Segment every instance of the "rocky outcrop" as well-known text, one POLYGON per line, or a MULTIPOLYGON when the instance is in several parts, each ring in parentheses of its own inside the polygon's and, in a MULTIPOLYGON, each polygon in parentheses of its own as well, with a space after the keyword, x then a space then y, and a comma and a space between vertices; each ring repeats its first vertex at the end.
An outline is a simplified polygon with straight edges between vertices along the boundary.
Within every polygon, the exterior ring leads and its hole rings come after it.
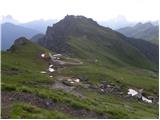
POLYGON ((46 34, 43 38, 39 39, 39 44, 55 52, 60 53, 64 53, 68 54, 72 52, 70 51, 69 50, 69 45, 67 44, 67 40, 69 36, 74 35, 79 35, 79 36, 83 34, 82 32, 84 31, 80 30, 79 29, 79 25, 82 23, 90 24, 94 25, 99 26, 97 23, 90 18, 82 17, 84 16, 79 16, 67 15, 67 16, 56 24, 55 23, 52 27, 48 27, 46 33, 46 34))
POLYGON ((30 42, 29 40, 24 37, 19 37, 21 38, 16 39, 14 43, 7 51, 15 51, 17 49, 15 48, 26 44, 30 42))

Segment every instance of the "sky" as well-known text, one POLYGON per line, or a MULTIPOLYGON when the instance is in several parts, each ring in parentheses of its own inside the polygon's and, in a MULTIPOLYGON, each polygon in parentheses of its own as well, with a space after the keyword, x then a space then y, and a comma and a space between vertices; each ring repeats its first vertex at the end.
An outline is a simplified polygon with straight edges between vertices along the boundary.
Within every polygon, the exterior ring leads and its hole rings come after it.
POLYGON ((110 19, 115 18, 120 15, 124 16, 130 21, 146 21, 150 20, 152 21, 157 20, 160 18, 159 14, 160 8, 159 6, 160 0, 0 0, 0 17, 2 20, 2 16, 10 15, 14 18, 18 20, 20 22, 26 22, 34 20, 43 19, 47 20, 48 19, 61 19, 68 14, 69 15, 83 15, 87 17, 92 18, 97 21, 105 21, 110 19))

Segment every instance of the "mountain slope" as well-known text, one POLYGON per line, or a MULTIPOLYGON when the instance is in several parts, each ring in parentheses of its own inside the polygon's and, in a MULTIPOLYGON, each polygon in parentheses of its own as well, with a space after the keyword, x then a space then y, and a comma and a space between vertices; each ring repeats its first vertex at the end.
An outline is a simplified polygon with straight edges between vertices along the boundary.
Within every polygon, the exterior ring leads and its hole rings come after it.
POLYGON ((117 32, 99 25, 91 19, 81 16, 67 16, 52 27, 48 27, 46 34, 38 39, 38 42, 41 46, 28 40, 23 37, 17 39, 9 50, 2 53, 2 118, 63 118, 79 118, 83 119, 92 118, 149 118, 158 118, 158 98, 159 94, 158 73, 157 63, 153 60, 157 59, 158 50, 157 46, 146 41, 129 38, 117 32), (142 98, 129 96, 128 91, 129 89, 133 89, 137 91, 141 91, 142 96, 154 103, 146 103, 142 98), (50 70, 50 65, 52 68, 52 73, 50 70), (67 63, 75 63, 73 64, 65 64, 67 63), (151 52, 147 53, 149 49, 151 52), (53 53, 62 53, 60 54, 55 54, 53 53), (153 51, 155 54, 152 55, 153 51))
MULTIPOLYGON (((77 55, 82 58, 89 59, 95 59, 99 57, 99 58, 109 62, 114 62, 114 64, 124 65, 127 64, 140 67, 148 67, 148 68, 152 66, 151 64, 153 64, 145 57, 150 57, 152 56, 147 56, 142 52, 138 50, 135 46, 125 39, 130 39, 126 37, 121 37, 122 35, 108 28, 103 27, 99 25, 94 21, 92 19, 88 19, 82 16, 66 16, 65 18, 56 24, 52 27, 48 27, 46 34, 43 39, 39 40, 39 43, 43 46, 49 49, 58 53, 62 53, 66 54, 77 55)), ((155 52, 155 59, 158 59, 158 50, 156 45, 155 48, 153 46, 153 52, 155 52)), ((151 46, 155 45, 149 44, 147 45, 151 46)))
POLYGON ((43 38, 44 36, 44 34, 38 34, 34 35, 31 39, 32 42, 37 43, 38 43, 39 39, 43 38))
MULTIPOLYGON (((88 118, 158 118, 158 108, 157 104, 148 104, 138 100, 124 97, 127 93, 127 89, 131 87, 140 89, 143 88, 146 95, 158 95, 158 76, 154 73, 146 69, 141 69, 139 68, 126 66, 120 67, 115 66, 107 61, 98 62, 102 60, 101 56, 96 63, 96 61, 88 61, 88 59, 81 59, 85 64, 78 66, 57 66, 55 73, 40 73, 47 70, 49 62, 45 60, 40 57, 42 53, 49 53, 50 51, 30 41, 23 37, 16 39, 14 44, 8 51, 2 52, 2 97, 2 118, 47 118, 83 118, 81 119, 88 118), (81 77, 80 83, 74 86, 70 86, 66 85, 63 89, 63 87, 59 85, 65 85, 61 79, 68 77, 69 78, 78 77, 79 74, 81 77), (118 92, 108 93, 104 93, 100 91, 100 87, 104 80, 108 84, 112 86, 119 87, 118 92), (67 90, 67 87, 72 88, 72 92, 67 90), (122 90, 124 95, 118 94, 122 90), (58 88, 53 88, 58 85, 58 88)), ((79 41, 76 41, 77 43, 70 42, 78 49, 79 41)), ((71 60, 67 56, 63 56, 62 60, 71 60)), ((92 55, 88 50, 85 54, 92 55)), ((83 49, 81 49, 83 56, 83 49)))
POLYGON ((139 51, 143 54, 151 61, 157 65, 159 64, 159 46, 155 44, 145 40, 132 38, 128 38, 123 35, 119 33, 118 33, 120 37, 126 41, 127 42, 134 46, 139 51))
POLYGON ((11 47, 11 46, 14 42, 14 40, 22 36, 29 38, 30 38, 34 35, 39 33, 38 31, 31 29, 16 25, 9 23, 5 23, 1 25, 2 29, 2 50, 5 50, 11 47))
POLYGON ((129 37, 137 38, 146 40, 151 42, 156 43, 158 44, 159 34, 159 26, 157 25, 152 25, 154 24, 147 22, 149 23, 143 23, 145 24, 139 23, 132 27, 126 27, 116 30, 118 31, 125 35, 129 37))

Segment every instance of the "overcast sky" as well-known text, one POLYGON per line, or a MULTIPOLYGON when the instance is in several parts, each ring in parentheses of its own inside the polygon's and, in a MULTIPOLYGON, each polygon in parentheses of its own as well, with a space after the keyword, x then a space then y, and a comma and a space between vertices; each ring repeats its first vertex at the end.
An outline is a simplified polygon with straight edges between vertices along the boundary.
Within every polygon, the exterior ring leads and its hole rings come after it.
POLYGON ((59 19, 63 18, 66 14, 72 15, 70 14, 77 15, 83 15, 87 17, 93 18, 95 20, 99 21, 103 21, 117 17, 118 15, 122 15, 126 17, 129 21, 139 21, 158 20, 160 16, 159 12, 160 10, 159 3, 160 0, 0 0, 0 15, 2 19, 2 16, 10 15, 21 22, 25 22, 43 18, 44 19, 59 19))

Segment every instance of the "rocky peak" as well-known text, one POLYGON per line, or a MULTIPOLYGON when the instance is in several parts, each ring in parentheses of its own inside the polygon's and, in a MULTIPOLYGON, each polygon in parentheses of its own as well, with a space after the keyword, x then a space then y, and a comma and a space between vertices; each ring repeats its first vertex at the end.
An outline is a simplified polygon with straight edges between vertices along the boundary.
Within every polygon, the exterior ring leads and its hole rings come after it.
POLYGON ((58 27, 62 26, 66 28, 78 25, 83 24, 89 25, 87 24, 96 25, 97 26, 98 25, 96 21, 92 20, 91 18, 87 18, 83 16, 76 16, 72 15, 68 15, 63 18, 65 19, 60 20, 58 23, 54 24, 53 28, 54 27, 58 27))
POLYGON ((66 20, 71 22, 74 21, 88 22, 89 22, 93 24, 96 24, 97 26, 97 22, 90 18, 85 17, 80 15, 76 16, 72 15, 68 15, 66 16, 65 16, 63 20, 66 20))
POLYGON ((57 23, 52 26, 47 28, 46 34, 42 40, 39 40, 39 43, 43 46, 53 51, 57 52, 62 53, 66 52, 66 48, 69 46, 65 43, 69 36, 73 36, 76 35, 81 36, 87 33, 90 29, 93 29, 98 27, 99 26, 95 21, 90 18, 87 18, 83 16, 66 15, 62 20, 61 20, 57 23), (87 30, 88 28, 89 30, 87 30))
POLYGON ((19 37, 21 38, 16 39, 14 43, 11 47, 11 48, 6 51, 14 51, 17 47, 22 46, 31 42, 31 40, 30 42, 27 38, 23 37, 19 37))
POLYGON ((28 39, 24 37, 19 37, 21 38, 16 39, 14 43, 16 45, 22 45, 29 42, 29 40, 28 39))
POLYGON ((141 28, 148 28, 153 27, 153 24, 149 22, 146 23, 142 24, 144 23, 139 23, 135 25, 135 28, 138 28, 136 29, 141 28))

